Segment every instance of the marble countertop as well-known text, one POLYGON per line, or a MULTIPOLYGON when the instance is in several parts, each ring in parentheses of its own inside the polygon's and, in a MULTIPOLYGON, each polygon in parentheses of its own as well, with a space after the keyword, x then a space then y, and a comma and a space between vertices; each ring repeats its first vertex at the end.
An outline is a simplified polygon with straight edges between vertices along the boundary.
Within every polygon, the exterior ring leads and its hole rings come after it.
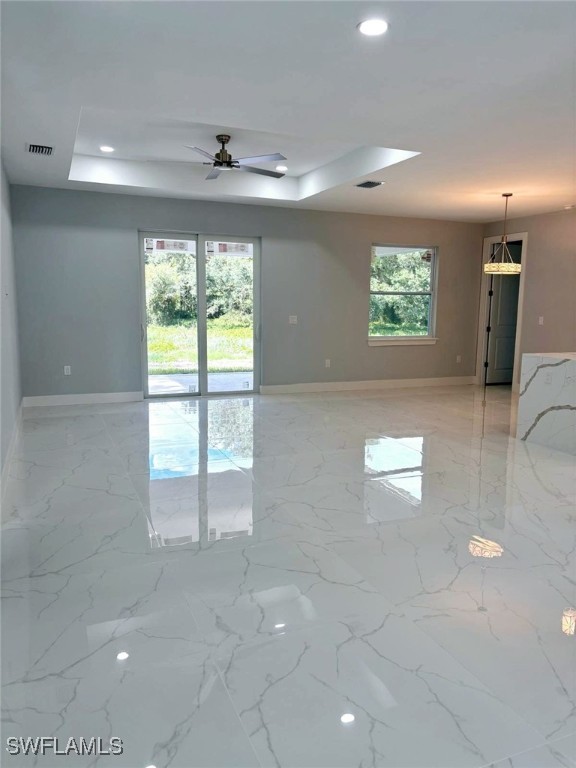
POLYGON ((576 353, 571 352, 563 353, 531 353, 523 355, 518 408, 516 436, 523 440, 527 440, 576 456, 576 353))
POLYGON ((569 359, 576 360, 576 352, 534 352, 530 353, 524 353, 525 356, 546 357, 564 359, 569 359))

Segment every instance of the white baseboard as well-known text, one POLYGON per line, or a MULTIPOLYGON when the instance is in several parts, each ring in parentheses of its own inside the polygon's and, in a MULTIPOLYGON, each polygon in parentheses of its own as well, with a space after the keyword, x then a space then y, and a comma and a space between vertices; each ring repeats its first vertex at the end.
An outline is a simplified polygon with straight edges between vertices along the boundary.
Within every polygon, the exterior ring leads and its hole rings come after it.
POLYGON ((143 391, 137 392, 125 392, 82 394, 56 395, 23 397, 23 407, 38 406, 84 405, 131 402, 143 400, 143 391))
POLYGON ((458 377, 423 378, 409 379, 394 379, 342 382, 304 383, 284 385, 264 385, 260 387, 260 394, 280 394, 361 390, 373 390, 414 387, 454 386, 471 385, 475 384, 475 376, 462 376, 458 377))
POLYGON ((18 409, 17 413, 5 460, 0 473, 0 499, 3 499, 9 468, 11 463, 18 438, 21 429, 22 419, 22 402, 18 409))

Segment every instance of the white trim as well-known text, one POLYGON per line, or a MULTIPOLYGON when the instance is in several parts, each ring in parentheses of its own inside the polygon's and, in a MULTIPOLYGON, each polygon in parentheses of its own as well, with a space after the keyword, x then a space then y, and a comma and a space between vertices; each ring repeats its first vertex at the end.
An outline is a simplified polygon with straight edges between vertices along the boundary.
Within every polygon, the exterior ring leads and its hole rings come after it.
MULTIPOLYGON (((483 265, 490 259, 490 251, 493 244, 501 242, 502 236, 484 237, 483 243, 482 262, 481 268, 482 272, 478 324, 475 383, 479 385, 483 384, 486 325, 488 313, 488 289, 490 275, 483 272, 483 265)), ((517 241, 522 241, 521 259, 522 269, 520 273, 516 333, 512 385, 512 391, 516 393, 519 389, 521 361, 521 340, 525 282, 527 258, 528 254, 528 232, 523 232, 507 235, 508 242, 517 241)))
POLYGON ((11 465, 14 453, 21 429, 22 421, 22 411, 23 403, 22 401, 17 411, 14 425, 10 439, 4 463, 1 469, 0 476, 0 499, 3 499, 7 483, 9 469, 11 465))
POLYGON ((368 339, 368 346, 402 346, 425 345, 432 345, 437 343, 437 337, 429 337, 424 336, 420 337, 372 337, 368 339))
POLYGON ((23 397, 22 407, 39 406, 83 405, 131 402, 143 400, 143 391, 137 391, 135 392, 118 392, 86 394, 75 394, 23 397))
POLYGON ((264 385, 260 387, 260 394, 281 394, 332 391, 371 390, 416 387, 453 386, 471 385, 475 384, 475 376, 455 377, 372 380, 364 381, 303 383, 283 385, 264 385))

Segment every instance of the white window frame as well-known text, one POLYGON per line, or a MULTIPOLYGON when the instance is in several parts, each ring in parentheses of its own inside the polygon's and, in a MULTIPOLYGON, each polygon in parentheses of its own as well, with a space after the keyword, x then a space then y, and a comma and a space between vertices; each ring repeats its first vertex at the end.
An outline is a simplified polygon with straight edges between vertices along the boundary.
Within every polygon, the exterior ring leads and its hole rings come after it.
POLYGON ((429 246, 383 243, 373 243, 371 247, 371 255, 373 247, 381 247, 420 250, 432 251, 430 286, 430 291, 422 292, 399 292, 371 291, 371 278, 369 274, 369 300, 372 295, 430 295, 430 303, 428 329, 428 334, 419 336, 368 336, 368 346, 401 346, 434 345, 439 340, 435 337, 438 270, 438 246, 429 246))

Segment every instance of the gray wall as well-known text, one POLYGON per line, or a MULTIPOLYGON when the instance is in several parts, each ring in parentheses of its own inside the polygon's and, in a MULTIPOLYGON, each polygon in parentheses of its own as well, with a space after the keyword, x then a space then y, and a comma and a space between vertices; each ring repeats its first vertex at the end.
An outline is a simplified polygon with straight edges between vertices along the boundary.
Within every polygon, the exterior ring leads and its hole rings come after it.
MULTIPOLYGON (((514 219, 508 222, 508 231, 513 233, 528 232, 527 253, 522 257, 525 274, 524 300, 521 335, 521 352, 557 352, 576 351, 576 209, 543 215, 514 219), (538 316, 544 316, 544 325, 538 325, 538 316)), ((494 236, 502 233, 503 222, 495 222, 485 227, 484 236, 494 236)))
POLYGON ((139 331, 140 289, 137 230, 182 231, 262 237, 262 332, 263 384, 459 376, 474 375, 482 237, 483 225, 298 210, 291 209, 49 189, 22 186, 13 188, 13 215, 18 268, 23 386, 25 396, 142 390, 139 331), (367 330, 370 247, 373 242, 439 247, 438 343, 434 346, 374 347, 367 346, 367 330), (71 364, 73 376, 62 376, 64 364, 71 364), (299 315, 296 327, 287 323, 290 314, 299 315), (331 358, 331 369, 324 368, 324 358, 331 358))
POLYGON ((0 278, 0 470, 3 468, 14 430, 21 400, 20 369, 18 349, 18 335, 12 230, 10 206, 10 191, 3 167, 0 166, 1 181, 0 278))

